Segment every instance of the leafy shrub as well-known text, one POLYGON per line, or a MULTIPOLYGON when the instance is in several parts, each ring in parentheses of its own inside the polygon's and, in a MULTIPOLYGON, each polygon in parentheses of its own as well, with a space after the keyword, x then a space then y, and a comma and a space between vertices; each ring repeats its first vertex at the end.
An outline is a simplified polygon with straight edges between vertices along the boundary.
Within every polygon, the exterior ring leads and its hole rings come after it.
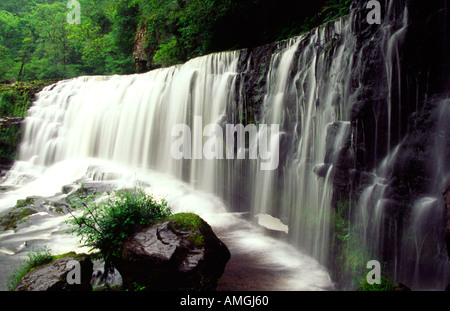
POLYGON ((177 45, 177 40, 175 36, 173 36, 170 41, 165 44, 160 44, 159 49, 156 53, 154 57, 154 62, 163 66, 168 66, 182 62, 178 59, 178 55, 180 54, 179 49, 177 45))
POLYGON ((379 284, 369 284, 366 279, 363 283, 362 282, 360 289, 359 287, 358 291, 394 291, 397 285, 393 283, 388 279, 382 276, 380 280, 382 282, 379 284))
POLYGON ((7 288, 11 291, 15 289, 15 288, 23 278, 27 274, 35 268, 41 265, 47 264, 53 260, 50 249, 45 246, 43 248, 36 251, 33 251, 27 254, 28 259, 23 263, 13 272, 9 276, 7 288))
POLYGON ((103 203, 86 203, 90 198, 79 199, 73 206, 78 207, 83 207, 84 211, 80 217, 76 217, 72 214, 73 218, 68 222, 73 226, 70 232, 75 233, 85 241, 85 245, 101 251, 107 264, 110 264, 110 256, 119 256, 120 244, 124 241, 138 228, 148 226, 171 215, 171 211, 166 201, 162 200, 159 202, 150 195, 141 190, 128 191, 124 190, 119 190, 112 195, 103 203))
POLYGON ((10 116, 14 114, 15 106, 16 103, 18 99, 18 94, 17 94, 13 91, 6 91, 0 95, 0 115, 3 116, 10 116))

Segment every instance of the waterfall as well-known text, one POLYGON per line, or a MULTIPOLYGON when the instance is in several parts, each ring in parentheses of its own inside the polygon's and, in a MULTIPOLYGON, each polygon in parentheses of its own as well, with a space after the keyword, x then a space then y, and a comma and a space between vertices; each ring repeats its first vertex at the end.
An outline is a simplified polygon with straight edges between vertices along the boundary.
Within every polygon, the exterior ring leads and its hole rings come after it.
MULTIPOLYGON (((166 175, 175 179, 184 196, 183 203, 202 207, 207 201, 221 207, 218 213, 244 214, 250 224, 266 224, 270 234, 328 267, 335 260, 332 256, 335 245, 335 221, 339 206, 348 201, 343 217, 350 221, 358 238, 357 251, 373 257, 366 260, 390 260, 394 278, 418 287, 425 286, 425 277, 439 279, 439 274, 450 271, 440 254, 442 245, 432 241, 441 234, 443 212, 439 208, 439 193, 450 180, 447 160, 449 99, 437 99, 429 106, 436 121, 429 168, 433 186, 409 202, 408 223, 399 222, 398 198, 392 196, 395 173, 413 133, 403 135, 403 126, 392 111, 402 111, 403 93, 401 59, 402 45, 410 24, 410 15, 406 4, 400 11, 392 0, 385 6, 386 18, 381 26, 373 26, 371 36, 359 38, 361 6, 353 6, 349 15, 321 26, 304 35, 272 45, 266 66, 254 66, 258 61, 252 52, 244 50, 211 54, 193 59, 185 64, 129 76, 93 76, 61 81, 44 89, 29 110, 18 160, 2 184, 24 188, 14 199, 21 195, 53 195, 64 185, 82 177, 88 167, 106 163, 128 170, 152 177, 152 185, 164 189, 166 175), (248 92, 248 78, 262 73, 260 80, 266 83, 258 89, 259 111, 252 111, 248 92), (256 139, 248 127, 248 134, 228 142, 227 127, 239 124, 255 127, 256 139), (186 194, 188 187, 207 194, 204 202, 186 194), (253 148, 262 142, 266 150, 253 159, 253 148), (263 170, 261 165, 277 160, 271 170, 263 170), (204 149, 214 150, 212 158, 205 156, 204 149), (279 131, 271 130, 270 125, 279 125, 279 131), (174 150, 184 156, 174 157, 174 150)), ((270 243, 256 243, 251 231, 245 231, 242 241, 251 251, 259 245, 282 261, 285 255, 269 249, 270 243)), ((308 284, 309 288, 330 288, 330 281, 321 273, 318 284, 308 284)), ((11 207, 13 199, 1 203, 1 212, 11 207)), ((289 266, 304 265, 288 256, 289 266)), ((324 272, 316 264, 312 273, 324 272)), ((446 280, 440 277, 441 287, 446 280)))

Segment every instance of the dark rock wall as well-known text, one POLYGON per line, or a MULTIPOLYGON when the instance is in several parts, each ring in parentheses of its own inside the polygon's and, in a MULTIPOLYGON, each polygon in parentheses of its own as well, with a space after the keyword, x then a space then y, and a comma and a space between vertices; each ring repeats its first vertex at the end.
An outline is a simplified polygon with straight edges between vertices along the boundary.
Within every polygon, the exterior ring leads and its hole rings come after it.
MULTIPOLYGON (((353 95, 345 97, 340 94, 350 112, 351 134, 335 158, 333 178, 334 182, 333 207, 344 200, 358 201, 364 189, 373 182, 373 173, 387 166, 383 176, 388 186, 383 198, 389 199, 390 203, 385 212, 385 232, 379 243, 385 246, 380 255, 387 261, 393 262, 402 246, 404 227, 409 219, 413 203, 425 196, 440 194, 448 182, 442 171, 450 171, 450 166, 447 162, 438 169, 435 163, 450 156, 450 129, 443 119, 450 92, 449 19, 447 1, 426 2, 417 0, 406 0, 380 1, 382 9, 382 25, 369 25, 366 18, 369 11, 366 7, 368 1, 360 0, 353 3, 348 21, 356 38, 353 59, 347 59, 354 63, 349 79, 349 92, 353 95)), ((241 51, 239 67, 242 73, 237 84, 236 93, 250 120, 261 118, 261 109, 266 91, 266 79, 272 55, 284 46, 282 42, 241 51)), ((336 48, 343 44, 344 37, 340 38, 333 35, 333 30, 329 26, 326 41, 332 45, 329 55, 331 59, 336 48)), ((444 242, 445 222, 442 218, 442 228, 433 229, 438 245, 444 242)), ((299 52, 305 47, 302 42, 299 46, 299 52)))

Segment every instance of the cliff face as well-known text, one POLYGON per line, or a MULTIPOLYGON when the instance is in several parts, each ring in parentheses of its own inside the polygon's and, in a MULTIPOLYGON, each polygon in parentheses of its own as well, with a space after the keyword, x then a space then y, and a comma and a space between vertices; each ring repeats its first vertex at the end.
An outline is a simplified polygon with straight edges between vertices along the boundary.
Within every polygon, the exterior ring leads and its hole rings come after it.
MULTIPOLYGON (((379 259, 392 263, 396 262, 411 267, 420 263, 426 272, 418 276, 408 267, 400 273, 392 266, 392 273, 417 286, 427 278, 425 274, 436 270, 425 260, 433 256, 441 256, 438 251, 444 245, 445 225, 445 206, 440 195, 450 180, 450 165, 445 159, 450 158, 450 129, 448 125, 450 84, 449 29, 448 9, 445 5, 414 0, 381 1, 382 23, 370 25, 367 21, 367 1, 357 1, 352 4, 350 16, 324 25, 301 38, 290 70, 284 109, 285 117, 283 126, 286 134, 281 143, 281 162, 288 167, 290 158, 298 157, 292 145, 284 143, 308 130, 303 127, 305 109, 298 115, 303 99, 298 97, 312 86, 317 88, 316 107, 325 106, 328 99, 323 94, 332 94, 332 105, 339 120, 328 131, 325 164, 314 170, 320 178, 331 178, 333 185, 332 207, 336 208, 346 202, 344 214, 352 212, 347 218, 355 227, 355 232, 366 238, 358 246, 379 259), (416 250, 410 240, 439 245, 435 248, 416 250), (334 146, 347 121, 350 125, 347 138, 340 142, 340 147, 334 146), (314 68, 311 81, 303 77, 310 65, 314 68), (420 252, 420 257, 411 261, 414 251, 420 252), (339 60, 350 65, 338 64, 339 60), (339 79, 332 75, 343 75, 339 79), (328 85, 334 85, 331 92, 328 85)), ((238 78, 236 93, 246 113, 247 121, 262 120, 270 86, 268 79, 281 61, 277 53, 290 45, 286 41, 240 51, 239 72, 245 73, 238 78)), ((330 258, 329 267, 337 264, 330 258)), ((289 186, 279 182, 280 189, 289 186)))
POLYGON ((145 48, 146 44, 147 28, 144 24, 138 25, 138 27, 135 39, 133 57, 135 62, 136 68, 136 72, 142 72, 147 70, 151 65, 151 61, 153 57, 151 51, 145 48))

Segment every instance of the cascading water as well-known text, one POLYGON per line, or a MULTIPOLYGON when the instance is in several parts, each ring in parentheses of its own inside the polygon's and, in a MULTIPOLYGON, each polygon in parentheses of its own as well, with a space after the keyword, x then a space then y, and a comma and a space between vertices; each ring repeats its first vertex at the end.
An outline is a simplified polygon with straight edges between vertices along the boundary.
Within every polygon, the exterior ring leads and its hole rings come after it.
POLYGON ((280 146, 285 158, 281 171, 267 172, 257 172, 252 211, 256 213, 266 213, 277 216, 287 223, 290 229, 293 243, 300 246, 324 264, 328 261, 330 242, 330 221, 332 190, 331 176, 333 171, 334 155, 338 152, 348 137, 350 130, 346 108, 344 104, 350 95, 347 91, 347 80, 353 63, 344 61, 354 52, 354 38, 346 19, 341 19, 326 27, 317 28, 310 35, 290 41, 287 48, 281 53, 273 55, 267 85, 267 92, 264 102, 264 112, 262 123, 275 122, 281 124, 282 137, 280 146), (330 145, 327 139, 331 134, 334 140, 330 145), (335 55, 329 57, 336 47, 335 55))
POLYGON ((433 135, 426 138, 429 142, 427 173, 432 182, 426 186, 423 193, 411 195, 413 199, 408 203, 405 198, 401 203, 394 195, 396 186, 394 176, 395 167, 400 165, 408 151, 409 146, 405 146, 410 141, 414 141, 413 137, 408 136, 386 157, 374 175, 374 184, 365 189, 361 196, 358 206, 357 220, 361 225, 358 230, 362 235, 364 243, 363 247, 371 256, 379 258, 389 258, 389 268, 396 279, 400 279, 417 289, 429 289, 442 290, 447 286, 450 273, 450 265, 448 261, 443 238, 445 234, 445 210, 442 203, 442 191, 450 182, 450 169, 444 158, 448 158, 450 150, 448 138, 450 134, 450 129, 444 120, 448 120, 450 109, 450 103, 448 99, 439 99, 428 108, 431 112, 436 123, 427 135, 433 135), (399 246, 391 253, 388 249, 391 244, 399 246), (394 214, 400 212, 404 215, 400 220, 394 214))
MULTIPOLYGON (((245 78, 255 74, 252 56, 243 64, 243 51, 218 53, 194 59, 183 65, 160 69, 139 75, 103 77, 82 77, 57 83, 40 93, 25 122, 25 132, 18 160, 2 184, 16 187, 4 194, 0 202, 0 211, 6 212, 19 200, 31 195, 50 196, 61 191, 61 187, 81 179, 114 182, 116 187, 133 186, 138 181, 151 192, 166 195, 176 211, 194 211, 204 217, 227 243, 236 258, 256 258, 263 271, 277 280, 269 285, 251 289, 332 289, 333 285, 324 267, 334 261, 336 205, 352 198, 350 184, 363 165, 357 162, 362 143, 374 142, 367 152, 377 167, 362 189, 357 202, 348 205, 347 215, 360 239, 358 246, 378 260, 393 248, 394 278, 415 285, 423 281, 420 275, 428 272, 421 262, 436 263, 434 248, 438 243, 428 246, 440 233, 440 229, 428 232, 429 223, 438 228, 443 215, 438 211, 440 189, 449 181, 449 170, 442 147, 448 145, 449 100, 440 100, 434 107, 437 137, 431 157, 434 186, 412 203, 410 224, 398 224, 398 218, 391 217, 392 201, 389 182, 407 137, 401 140, 401 126, 393 119, 393 107, 402 103, 400 53, 409 23, 407 6, 398 11, 397 0, 386 3, 386 19, 379 29, 377 38, 358 39, 360 6, 352 6, 352 14, 315 29, 308 34, 275 44, 264 75, 265 88, 260 93, 260 113, 251 112, 247 99, 245 78), (270 130, 267 150, 270 160, 280 160, 273 170, 261 170, 267 159, 249 159, 251 142, 240 149, 226 141, 220 133, 226 133, 226 124, 255 123, 259 139, 264 136, 263 125, 279 124, 279 132, 270 130), (366 69, 371 66, 381 68, 382 76, 373 78, 382 98, 380 106, 369 107, 373 124, 360 117, 362 97, 369 87, 366 69), (182 159, 173 157, 174 129, 176 125, 186 125, 191 131, 191 155, 182 159), (264 227, 282 231, 275 238, 264 236, 255 216, 264 227), (368 49, 376 43, 380 60, 366 59, 368 49), (205 159, 203 146, 215 146, 215 159, 205 159), (362 133, 374 124, 372 141, 362 133), (212 125, 213 131, 204 131, 206 125, 212 125), (407 276, 412 270, 413 280, 407 276)), ((54 248, 72 250, 78 243, 62 234, 62 219, 54 219, 40 212, 31 228, 0 234, 0 266, 10 266, 35 244, 53 243, 54 248)), ((450 270, 439 257, 439 268, 432 271, 433 276, 450 270)))
POLYGON ((386 264, 386 273, 391 275, 393 279, 400 280, 415 289, 426 289, 443 290, 449 284, 450 268, 443 239, 445 232, 445 211, 442 199, 442 191, 450 183, 449 174, 450 168, 444 159, 449 155, 449 128, 443 120, 448 117, 450 106, 446 94, 430 100, 425 92, 422 109, 416 102, 415 111, 411 117, 414 121, 407 125, 402 121, 402 109, 407 110, 404 92, 401 53, 402 45, 410 24, 408 7, 398 8, 392 0, 386 7, 387 16, 396 15, 395 10, 399 10, 398 29, 393 29, 393 24, 385 23, 381 28, 382 36, 386 38, 382 46, 386 76, 386 87, 387 127, 378 121, 379 110, 375 115, 377 119, 375 131, 378 136, 378 127, 385 127, 386 140, 375 139, 374 157, 376 163, 380 148, 387 151, 370 177, 371 181, 361 192, 351 216, 356 232, 362 238, 358 247, 368 256, 386 264), (421 185, 414 185, 417 180, 421 181, 421 185), (394 107, 398 120, 394 119, 394 107), (425 122, 426 126, 418 123, 425 122))

